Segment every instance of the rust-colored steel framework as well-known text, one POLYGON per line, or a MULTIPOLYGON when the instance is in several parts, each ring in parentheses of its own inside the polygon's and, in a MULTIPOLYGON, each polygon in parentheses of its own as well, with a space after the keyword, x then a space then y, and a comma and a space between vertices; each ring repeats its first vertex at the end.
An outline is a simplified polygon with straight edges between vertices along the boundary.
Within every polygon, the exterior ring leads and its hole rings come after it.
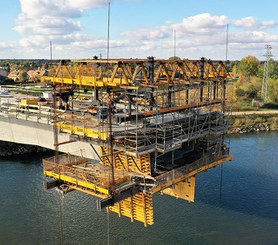
POLYGON ((60 155, 56 154, 54 158, 44 160, 44 174, 54 179, 46 184, 48 188, 59 186, 65 191, 75 189, 99 197, 98 207, 101 209, 106 207, 108 211, 116 212, 120 216, 124 216, 143 222, 145 226, 154 224, 152 195, 159 192, 185 199, 189 201, 194 201, 195 186, 195 174, 230 160, 229 149, 224 143, 224 138, 228 125, 226 90, 226 83, 228 76, 225 66, 222 61, 200 60, 158 60, 151 57, 147 59, 93 60, 63 61, 56 67, 42 80, 53 84, 53 120, 55 145, 58 153, 60 144, 69 143, 75 141, 83 141, 90 144, 97 158, 91 159, 69 155, 60 155), (58 132, 70 134, 71 140, 67 142, 59 142, 58 132))

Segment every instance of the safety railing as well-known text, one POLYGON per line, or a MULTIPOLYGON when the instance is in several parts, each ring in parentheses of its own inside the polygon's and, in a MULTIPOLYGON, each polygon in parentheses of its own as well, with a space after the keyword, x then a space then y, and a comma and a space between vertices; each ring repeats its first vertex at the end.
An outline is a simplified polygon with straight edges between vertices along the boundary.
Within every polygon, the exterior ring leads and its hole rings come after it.
POLYGON ((174 184, 175 181, 205 166, 209 165, 213 163, 229 157, 229 148, 222 150, 211 155, 205 155, 200 159, 191 163, 176 169, 174 169, 166 173, 160 175, 155 178, 156 180, 156 186, 155 188, 164 186, 165 185, 172 182, 174 184))
POLYGON ((5 116, 12 117, 19 119, 34 121, 41 123, 50 124, 53 116, 51 107, 47 106, 35 105, 23 105, 22 106, 20 102, 11 102, 7 103, 1 103, 0 106, 0 114, 5 116))
POLYGON ((90 160, 86 158, 81 157, 68 154, 63 154, 49 158, 43 160, 43 165, 44 173, 46 176, 61 180, 76 186, 86 188, 96 192, 100 192, 104 194, 110 194, 111 190, 113 189, 113 185, 115 185, 114 187, 121 184, 126 181, 131 181, 131 177, 129 173, 125 171, 119 170, 114 170, 114 179, 112 176, 112 170, 110 167, 95 163, 90 160))

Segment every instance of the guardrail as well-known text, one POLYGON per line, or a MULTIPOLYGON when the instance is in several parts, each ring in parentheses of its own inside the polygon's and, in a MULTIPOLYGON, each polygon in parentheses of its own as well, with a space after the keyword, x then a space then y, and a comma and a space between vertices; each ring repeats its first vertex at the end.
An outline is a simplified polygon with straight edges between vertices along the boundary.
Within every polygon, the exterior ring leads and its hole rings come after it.
POLYGON ((233 159, 232 158, 229 154, 229 148, 222 150, 212 155, 205 155, 200 159, 189 164, 160 175, 155 178, 156 182, 156 187, 154 187, 153 192, 156 192, 168 187, 172 185, 173 184, 177 183, 183 179, 185 179, 205 170, 205 166, 208 169, 226 161, 230 161, 233 159))
POLYGON ((107 195, 111 193, 113 186, 113 182, 116 186, 120 185, 126 181, 131 181, 132 173, 122 170, 114 170, 114 178, 112 178, 112 169, 113 168, 96 163, 91 160, 87 158, 72 155, 68 154, 60 154, 60 155, 49 158, 43 160, 43 167, 45 176, 51 177, 55 179, 65 181, 65 182, 75 186, 89 189, 95 192, 99 192, 107 195))
POLYGON ((48 106, 36 105, 23 105, 22 106, 20 102, 11 102, 7 103, 1 103, 0 106, 0 113, 4 116, 13 117, 19 119, 34 121, 41 123, 50 124, 51 124, 52 116, 53 118, 52 108, 48 106))

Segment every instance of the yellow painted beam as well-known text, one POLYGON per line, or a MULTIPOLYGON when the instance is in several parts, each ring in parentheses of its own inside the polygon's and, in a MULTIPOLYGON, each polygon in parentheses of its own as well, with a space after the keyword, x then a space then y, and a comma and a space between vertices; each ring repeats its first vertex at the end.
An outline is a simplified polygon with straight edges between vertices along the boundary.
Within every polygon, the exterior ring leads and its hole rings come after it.
POLYGON ((51 177, 55 179, 65 181, 66 183, 70 183, 75 185, 78 186, 86 188, 96 192, 99 192, 108 195, 110 194, 110 192, 109 190, 99 186, 97 186, 91 183, 81 180, 71 177, 68 176, 64 174, 59 174, 49 171, 44 171, 44 175, 48 177, 51 177))
POLYGON ((57 127, 59 127, 61 131, 61 132, 73 134, 81 136, 85 136, 91 138, 97 139, 106 140, 109 138, 109 133, 103 132, 96 129, 86 128, 81 127, 63 123, 62 122, 58 122, 57 125, 57 127))

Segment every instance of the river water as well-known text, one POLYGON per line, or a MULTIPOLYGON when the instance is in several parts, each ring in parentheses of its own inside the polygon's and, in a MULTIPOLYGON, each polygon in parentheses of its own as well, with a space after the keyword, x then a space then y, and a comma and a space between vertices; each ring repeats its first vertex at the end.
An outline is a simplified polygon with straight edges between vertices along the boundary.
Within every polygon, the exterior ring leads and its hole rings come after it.
POLYGON ((71 192, 64 197, 62 213, 63 221, 62 234, 60 230, 60 194, 54 190, 44 191, 41 160, 44 156, 35 154, 22 157, 0 159, 0 244, 58 244, 62 242, 66 244, 176 244, 278 244, 278 133, 261 133, 246 135, 234 136, 229 139, 234 160, 223 165, 198 175, 197 182, 195 203, 191 203, 168 196, 155 195, 154 201, 155 225, 146 228, 139 222, 131 223, 129 219, 124 217, 118 218, 116 214, 103 212, 99 213, 96 209, 96 198, 77 192, 71 192))

